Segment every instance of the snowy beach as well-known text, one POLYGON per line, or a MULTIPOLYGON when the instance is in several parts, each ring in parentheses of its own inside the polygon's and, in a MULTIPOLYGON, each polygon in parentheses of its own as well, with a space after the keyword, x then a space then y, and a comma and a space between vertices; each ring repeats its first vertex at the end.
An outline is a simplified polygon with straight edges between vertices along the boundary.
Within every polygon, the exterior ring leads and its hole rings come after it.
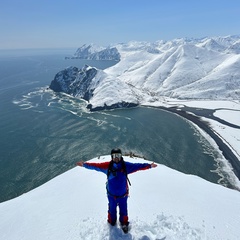
MULTIPOLYGON (((240 181, 240 161, 237 156, 233 153, 231 149, 222 139, 212 128, 209 122, 205 121, 200 118, 204 116, 208 118, 213 119, 212 116, 207 116, 202 110, 202 115, 196 115, 192 107, 191 109, 187 108, 188 109, 183 108, 183 110, 177 107, 165 108, 167 107, 157 107, 159 108, 166 111, 170 111, 171 112, 179 115, 185 118, 195 124, 209 135, 216 143, 221 151, 222 151, 223 155, 229 162, 232 166, 234 172, 240 181)), ((228 126, 232 124, 225 123, 227 124, 222 124, 228 126)), ((240 127, 238 126, 234 128, 240 129, 240 127)))
MULTIPOLYGON (((204 100, 192 101, 184 100, 168 99, 161 102, 155 102, 151 104, 147 103, 146 102, 146 106, 150 106, 159 108, 168 111, 172 112, 181 116, 185 118, 191 122, 195 124, 207 134, 205 137, 213 139, 215 146, 221 151, 224 157, 227 161, 224 163, 225 167, 229 172, 233 171, 237 178, 232 179, 236 188, 239 190, 240 188, 240 152, 239 148, 240 136, 240 128, 239 124, 240 116, 240 105, 239 101, 218 101, 204 100), (209 115, 209 112, 214 113, 209 115)), ((210 143, 213 142, 209 139, 210 143)))

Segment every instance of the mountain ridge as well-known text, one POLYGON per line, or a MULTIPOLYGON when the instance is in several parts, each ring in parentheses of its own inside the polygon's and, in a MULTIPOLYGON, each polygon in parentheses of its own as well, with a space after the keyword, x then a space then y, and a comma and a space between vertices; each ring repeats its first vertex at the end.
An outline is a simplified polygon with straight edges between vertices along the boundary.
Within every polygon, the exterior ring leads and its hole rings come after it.
MULTIPOLYGON (((88 98, 84 98, 84 94, 80 88, 81 82, 76 78, 71 80, 76 87, 74 96, 83 98, 89 102, 88 106, 91 110, 98 109, 105 109, 121 107, 141 105, 143 101, 160 101, 165 97, 180 99, 234 100, 240 98, 240 74, 239 70, 240 64, 240 36, 231 36, 196 39, 175 39, 171 41, 165 41, 161 40, 154 43, 132 41, 127 43, 123 43, 110 46, 106 48, 98 48, 93 45, 84 45, 76 51, 74 55, 79 57, 84 56, 84 59, 92 59, 93 55, 95 60, 104 60, 109 59, 113 60, 120 59, 114 66, 104 70, 97 69, 98 74, 87 81, 91 87, 91 93, 88 98), (88 58, 83 54, 88 53, 88 58), (109 49, 114 49, 114 51, 109 51, 109 49)), ((58 80, 56 75, 50 87, 54 91, 54 85, 58 80)), ((66 76, 64 82, 71 81, 66 76)), ((65 91, 63 87, 61 91, 65 91)))

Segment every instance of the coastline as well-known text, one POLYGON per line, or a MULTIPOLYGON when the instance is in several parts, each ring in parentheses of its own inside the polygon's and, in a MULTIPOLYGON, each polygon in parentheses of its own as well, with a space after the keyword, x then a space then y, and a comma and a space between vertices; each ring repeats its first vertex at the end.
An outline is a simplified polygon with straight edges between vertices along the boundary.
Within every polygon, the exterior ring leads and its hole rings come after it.
MULTIPOLYGON (((150 106, 148 107, 151 107, 156 108, 170 112, 178 115, 194 123, 195 124, 204 131, 215 141, 222 153, 225 158, 231 165, 233 169, 233 171, 237 178, 240 180, 240 161, 230 148, 218 135, 211 127, 209 123, 201 119, 200 118, 200 117, 205 115, 204 113, 199 116, 199 113, 195 113, 197 112, 192 110, 194 110, 194 108, 190 108, 188 107, 181 109, 178 107, 150 106), (197 115, 193 115, 193 114, 198 114, 197 115)), ((211 117, 211 115, 207 114, 207 116, 204 116, 212 119, 215 117, 211 117)), ((235 125, 238 129, 240 127, 235 125)))

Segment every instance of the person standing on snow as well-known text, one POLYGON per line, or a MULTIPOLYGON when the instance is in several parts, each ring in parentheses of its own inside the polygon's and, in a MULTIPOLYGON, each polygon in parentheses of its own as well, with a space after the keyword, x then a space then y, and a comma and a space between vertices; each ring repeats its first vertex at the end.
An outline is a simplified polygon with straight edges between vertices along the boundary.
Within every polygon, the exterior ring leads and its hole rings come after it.
POLYGON ((127 203, 128 195, 128 185, 129 179, 128 181, 127 175, 140 170, 145 170, 157 167, 157 164, 153 163, 152 164, 144 163, 132 163, 123 161, 122 153, 120 149, 112 149, 111 156, 112 160, 108 162, 97 163, 81 162, 83 161, 77 163, 78 166, 84 167, 88 169, 102 172, 106 174, 108 178, 107 179, 107 184, 108 208, 108 223, 114 226, 117 220, 117 206, 119 206, 119 216, 120 214, 119 220, 123 231, 126 233, 128 232, 128 224, 129 226, 128 217, 127 203))

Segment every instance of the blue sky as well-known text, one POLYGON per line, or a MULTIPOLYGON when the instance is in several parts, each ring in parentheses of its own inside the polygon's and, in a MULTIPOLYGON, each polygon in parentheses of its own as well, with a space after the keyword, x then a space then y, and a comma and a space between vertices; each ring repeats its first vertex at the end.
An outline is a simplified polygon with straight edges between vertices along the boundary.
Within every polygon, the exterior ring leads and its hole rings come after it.
POLYGON ((157 40, 170 40, 176 38, 199 38, 207 36, 222 36, 240 34, 240 0, 121 0, 0 0, 0 49, 31 48, 54 48, 71 47, 76 48, 85 43, 94 43, 105 46, 113 43, 126 42, 133 40, 153 42, 157 40))

